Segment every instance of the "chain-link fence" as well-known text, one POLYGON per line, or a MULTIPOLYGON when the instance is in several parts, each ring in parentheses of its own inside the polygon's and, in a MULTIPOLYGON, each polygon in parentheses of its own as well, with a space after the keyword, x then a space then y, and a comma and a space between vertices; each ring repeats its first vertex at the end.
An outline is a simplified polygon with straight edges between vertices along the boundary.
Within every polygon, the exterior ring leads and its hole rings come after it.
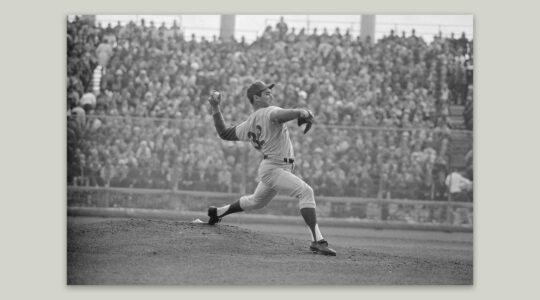
MULTIPOLYGON (((87 121, 81 149, 76 150, 74 163, 68 166, 68 185, 86 186, 209 191, 228 193, 251 193, 257 185, 257 170, 263 155, 253 149, 249 143, 221 141, 216 134, 211 115, 178 119, 131 117, 94 116, 87 121)), ((316 195, 328 196, 376 198, 381 199, 448 200, 449 194, 447 178, 456 167, 472 180, 472 158, 466 157, 472 146, 472 132, 417 128, 404 129, 329 125, 316 124, 308 134, 303 135, 301 129, 291 122, 288 126, 295 153, 295 173, 313 187, 316 195)), ((472 201, 472 190, 459 197, 464 201, 472 201)))

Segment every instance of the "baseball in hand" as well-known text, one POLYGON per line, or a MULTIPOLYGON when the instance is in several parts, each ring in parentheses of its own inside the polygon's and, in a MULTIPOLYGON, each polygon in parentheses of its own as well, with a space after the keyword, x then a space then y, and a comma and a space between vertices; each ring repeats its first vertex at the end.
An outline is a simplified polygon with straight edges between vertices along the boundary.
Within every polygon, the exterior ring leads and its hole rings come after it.
POLYGON ((221 96, 220 92, 216 91, 212 91, 210 95, 209 101, 211 105, 217 105, 219 104, 221 100, 221 96))

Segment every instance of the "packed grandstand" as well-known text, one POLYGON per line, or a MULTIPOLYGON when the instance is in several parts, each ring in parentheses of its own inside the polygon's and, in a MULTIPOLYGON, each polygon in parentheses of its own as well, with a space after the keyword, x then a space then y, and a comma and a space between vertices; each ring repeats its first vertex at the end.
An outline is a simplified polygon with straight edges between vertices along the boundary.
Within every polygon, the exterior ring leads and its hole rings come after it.
MULTIPOLYGON (((67 22, 67 107, 68 185, 195 190, 241 193, 253 191, 256 185, 256 168, 261 157, 246 144, 221 141, 216 134, 206 100, 211 89, 221 90, 225 97, 223 108, 226 122, 233 124, 243 121, 252 110, 246 96, 246 88, 255 80, 277 83, 273 91, 277 104, 282 107, 310 107, 318 122, 309 134, 303 135, 293 122, 289 124, 297 160, 296 173, 313 187, 316 195, 433 200, 447 200, 448 188, 444 181, 453 170, 448 160, 453 129, 449 121, 450 106, 465 106, 464 127, 472 130, 472 73, 473 41, 464 36, 460 38, 436 36, 429 44, 413 33, 392 33, 376 41, 363 40, 347 31, 320 29, 316 31, 294 30, 282 22, 268 27, 255 41, 211 39, 183 35, 182 28, 174 24, 157 26, 140 21, 101 27, 78 17, 67 22)), ((472 151, 462 174, 472 180, 472 151)))

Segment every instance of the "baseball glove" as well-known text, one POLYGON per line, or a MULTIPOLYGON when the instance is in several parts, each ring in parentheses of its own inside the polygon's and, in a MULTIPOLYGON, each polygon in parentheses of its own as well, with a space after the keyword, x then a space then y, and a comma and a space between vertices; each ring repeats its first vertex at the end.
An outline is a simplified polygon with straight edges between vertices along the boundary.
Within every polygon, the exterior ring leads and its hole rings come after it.
POLYGON ((303 125, 304 124, 306 124, 304 131, 304 135, 305 134, 311 129, 313 123, 315 123, 314 117, 313 113, 309 110, 307 110, 308 114, 308 116, 306 117, 302 116, 297 119, 297 123, 299 127, 303 125))

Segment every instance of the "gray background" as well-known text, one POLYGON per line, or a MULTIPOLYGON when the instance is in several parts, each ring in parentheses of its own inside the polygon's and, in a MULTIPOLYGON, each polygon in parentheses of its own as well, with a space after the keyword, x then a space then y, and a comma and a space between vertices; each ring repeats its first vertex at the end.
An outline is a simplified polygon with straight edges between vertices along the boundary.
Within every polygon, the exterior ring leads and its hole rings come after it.
POLYGON ((200 299, 207 296, 225 299, 252 297, 271 299, 279 297, 296 298, 312 296, 336 299, 353 296, 410 299, 476 299, 480 297, 503 299, 518 295, 537 294, 535 269, 530 267, 539 252, 537 237, 539 203, 535 187, 539 148, 536 117, 540 107, 536 100, 538 49, 536 8, 521 1, 471 3, 459 0, 436 5, 431 1, 372 1, 352 2, 335 0, 314 6, 309 1, 295 2, 278 0, 270 2, 234 1, 223 2, 203 1, 184 3, 177 1, 93 1, 75 5, 65 0, 53 2, 2 4, 5 15, 2 19, 3 47, 2 85, 7 92, 4 96, 1 124, 3 140, 2 246, 2 280, 5 284, 3 295, 20 298, 35 298, 46 295, 74 299, 124 299, 145 299, 151 296, 172 296, 184 299, 200 299), (65 283, 65 117, 65 15, 72 13, 215 13, 226 12, 249 13, 353 13, 430 13, 473 13, 475 17, 475 201, 475 286, 467 288, 387 288, 381 287, 304 289, 300 288, 265 289, 259 288, 230 289, 226 288, 115 288, 66 288, 65 283))

